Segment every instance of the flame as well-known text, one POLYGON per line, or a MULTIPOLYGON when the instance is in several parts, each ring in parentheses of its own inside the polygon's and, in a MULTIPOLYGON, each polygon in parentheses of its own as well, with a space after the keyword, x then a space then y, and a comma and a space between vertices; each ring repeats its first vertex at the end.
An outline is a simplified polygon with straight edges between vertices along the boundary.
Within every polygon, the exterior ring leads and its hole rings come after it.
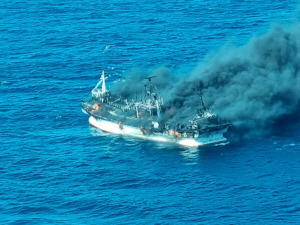
POLYGON ((99 109, 99 104, 95 103, 94 105, 93 103, 93 107, 95 111, 99 109))
POLYGON ((181 134, 179 132, 175 131, 174 136, 180 138, 181 136, 181 134))

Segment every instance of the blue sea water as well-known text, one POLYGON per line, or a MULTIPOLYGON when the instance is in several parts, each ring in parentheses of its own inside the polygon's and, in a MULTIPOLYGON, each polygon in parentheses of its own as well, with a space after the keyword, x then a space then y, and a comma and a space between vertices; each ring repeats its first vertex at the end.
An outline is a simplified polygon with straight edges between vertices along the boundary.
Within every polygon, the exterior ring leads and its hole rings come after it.
POLYGON ((110 135, 95 130, 88 125, 88 117, 82 113, 80 99, 87 97, 99 78, 101 70, 105 70, 110 77, 108 85, 112 86, 114 81, 125 76, 127 71, 138 66, 147 69, 164 65, 174 69, 191 70, 212 51, 216 50, 229 41, 243 46, 252 36, 266 32, 272 23, 291 24, 297 20, 297 0, 270 1, 204 0, 121 1, 43 0, 22 1, 18 0, 0 0, 0 9, 0 157, 0 224, 206 224, 300 224, 300 133, 298 128, 283 131, 280 135, 257 138, 221 147, 191 149, 110 135), (106 45, 112 46, 108 52, 103 54, 106 45))

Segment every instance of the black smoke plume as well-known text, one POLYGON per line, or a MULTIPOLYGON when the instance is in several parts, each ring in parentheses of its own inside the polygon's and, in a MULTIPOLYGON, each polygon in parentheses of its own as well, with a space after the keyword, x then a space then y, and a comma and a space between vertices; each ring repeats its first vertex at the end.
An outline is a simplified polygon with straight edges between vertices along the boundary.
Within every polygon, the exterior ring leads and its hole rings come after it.
POLYGON ((169 119, 173 121, 180 121, 183 115, 194 115, 200 104, 199 91, 203 90, 203 99, 207 106, 212 107, 213 111, 222 118, 232 123, 237 131, 247 133, 259 133, 268 132, 272 130, 275 123, 283 120, 288 121, 289 116, 293 116, 292 120, 296 122, 299 110, 300 94, 300 26, 298 25, 288 28, 284 28, 278 25, 273 25, 269 31, 261 36, 252 38, 247 44, 241 47, 224 47, 212 56, 206 58, 198 67, 188 74, 180 74, 180 72, 175 72, 163 67, 150 72, 135 71, 121 86, 114 87, 123 95, 129 98, 134 96, 138 92, 143 90, 138 89, 139 83, 143 81, 147 76, 153 75, 157 76, 153 81, 157 86, 160 93, 164 98, 166 107, 173 110, 173 112, 169 119))

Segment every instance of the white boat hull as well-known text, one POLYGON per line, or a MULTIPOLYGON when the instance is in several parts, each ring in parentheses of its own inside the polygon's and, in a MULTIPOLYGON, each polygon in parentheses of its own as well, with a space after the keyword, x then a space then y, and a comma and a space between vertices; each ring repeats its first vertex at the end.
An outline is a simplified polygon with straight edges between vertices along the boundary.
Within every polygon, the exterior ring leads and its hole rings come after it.
POLYGON ((144 134, 142 130, 136 127, 125 125, 120 126, 120 125, 114 122, 109 121, 96 118, 92 116, 89 119, 90 125, 94 127, 102 130, 102 131, 116 134, 130 136, 150 140, 161 142, 167 142, 174 143, 185 146, 190 147, 197 147, 207 145, 224 143, 228 141, 223 135, 227 130, 229 128, 225 128, 219 131, 210 133, 210 134, 201 135, 197 138, 178 138, 171 135, 160 135, 162 136, 144 134))

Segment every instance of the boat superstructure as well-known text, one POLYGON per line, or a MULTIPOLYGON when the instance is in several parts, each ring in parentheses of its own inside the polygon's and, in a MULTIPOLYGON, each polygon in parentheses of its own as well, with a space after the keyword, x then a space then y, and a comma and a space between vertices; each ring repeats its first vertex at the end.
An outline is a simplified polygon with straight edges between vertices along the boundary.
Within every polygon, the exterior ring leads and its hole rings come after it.
POLYGON ((227 139, 224 136, 231 124, 222 121, 205 106, 202 99, 202 95, 200 95, 199 107, 193 116, 183 122, 177 121, 176 123, 168 121, 168 110, 163 105, 163 98, 158 95, 158 91, 155 85, 150 81, 155 77, 148 77, 147 81, 144 85, 144 90, 143 97, 139 100, 133 100, 123 99, 122 97, 112 93, 106 88, 106 78, 103 71, 99 81, 91 93, 91 98, 82 102, 82 111, 90 115, 89 122, 91 125, 106 132, 137 137, 154 141, 175 143, 186 146, 195 147, 211 144, 227 143, 227 139))

